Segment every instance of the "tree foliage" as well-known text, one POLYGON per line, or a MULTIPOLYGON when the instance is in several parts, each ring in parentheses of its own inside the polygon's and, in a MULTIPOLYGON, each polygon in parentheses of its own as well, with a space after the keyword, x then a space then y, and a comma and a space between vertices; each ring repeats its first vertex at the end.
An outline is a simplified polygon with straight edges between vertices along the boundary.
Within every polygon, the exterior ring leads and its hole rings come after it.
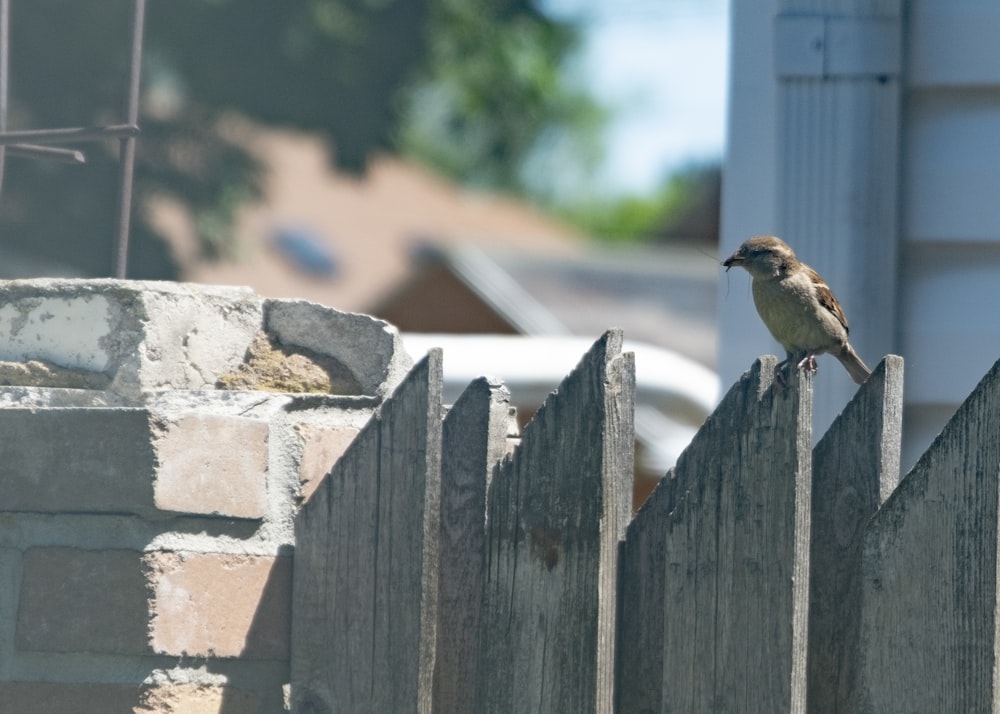
POLYGON ((574 27, 552 21, 525 0, 436 0, 431 7, 432 40, 427 60, 417 80, 408 88, 399 144, 405 152, 443 170, 464 183, 528 194, 548 192, 545 184, 530 173, 535 161, 548 147, 570 144, 569 154, 583 167, 592 165, 598 156, 598 132, 606 113, 590 96, 570 83, 564 64, 577 47, 578 33, 574 27))
MULTIPOLYGON (((233 207, 257 192, 258 167, 244 145, 228 140, 219 127, 232 115, 326 134, 339 167, 360 171, 374 150, 401 148, 464 181, 517 190, 526 185, 524 165, 543 136, 558 130, 583 136, 599 112, 583 95, 570 89, 559 68, 574 44, 574 31, 543 16, 526 0, 156 0, 147 4, 144 95, 136 186, 139 207, 146 196, 176 197, 195 213, 206 254, 224 254, 231 244, 226 230, 233 207)), ((22 0, 12 3, 11 94, 10 129, 99 125, 121 121, 132 0, 22 0)), ((82 167, 8 158, 0 205, 0 226, 4 247, 90 275, 108 273, 115 214, 116 145, 88 146, 88 165, 82 167)), ((175 278, 168 253, 141 211, 136 212, 129 274, 136 277, 175 278)))
POLYGON ((721 193, 721 167, 717 162, 689 164, 667 178, 661 188, 646 196, 631 195, 599 201, 586 201, 572 204, 562 209, 565 217, 591 235, 610 242, 682 242, 712 245, 718 242, 721 193))

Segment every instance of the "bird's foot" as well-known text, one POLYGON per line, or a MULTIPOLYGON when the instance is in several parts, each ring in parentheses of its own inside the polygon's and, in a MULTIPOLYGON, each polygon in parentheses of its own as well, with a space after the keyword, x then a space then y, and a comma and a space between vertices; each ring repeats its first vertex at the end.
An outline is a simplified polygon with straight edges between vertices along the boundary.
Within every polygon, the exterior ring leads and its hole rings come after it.
POLYGON ((814 354, 807 354, 797 365, 798 369, 804 369, 808 374, 812 375, 816 374, 818 368, 814 354))
POLYGON ((804 370, 807 374, 814 375, 817 371, 818 366, 814 355, 807 353, 800 359, 801 351, 797 354, 789 354, 787 358, 776 365, 774 369, 774 381, 780 386, 784 388, 788 385, 791 370, 793 369, 793 364, 796 369, 804 370))

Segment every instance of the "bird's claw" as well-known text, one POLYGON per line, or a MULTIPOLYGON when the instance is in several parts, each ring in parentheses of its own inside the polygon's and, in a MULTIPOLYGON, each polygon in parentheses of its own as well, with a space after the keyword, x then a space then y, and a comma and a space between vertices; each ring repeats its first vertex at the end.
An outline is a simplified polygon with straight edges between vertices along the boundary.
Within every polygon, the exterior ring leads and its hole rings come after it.
MULTIPOLYGON (((783 388, 787 386, 788 382, 788 372, 792 365, 795 358, 790 356, 776 365, 774 369, 774 381, 783 388)), ((803 370, 808 374, 813 375, 817 372, 818 367, 814 354, 807 354, 795 364, 796 368, 803 370)))

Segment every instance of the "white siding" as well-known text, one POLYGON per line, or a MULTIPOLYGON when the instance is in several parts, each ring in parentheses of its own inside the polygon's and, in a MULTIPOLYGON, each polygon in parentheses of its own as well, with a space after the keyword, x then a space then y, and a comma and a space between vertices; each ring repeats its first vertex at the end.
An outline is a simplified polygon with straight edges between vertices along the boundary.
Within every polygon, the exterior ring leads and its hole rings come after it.
MULTIPOLYGON (((903 238, 908 241, 973 241, 996 242, 1000 237, 1000 89, 985 91, 980 86, 939 90, 908 88, 905 105, 903 172, 903 238)), ((1000 45, 1000 24, 997 24, 997 44, 1000 45)))
POLYGON ((906 400, 909 406, 930 405, 951 405, 953 409, 975 386, 1000 355, 1000 251, 999 244, 950 245, 925 243, 910 246, 904 252, 901 268, 901 352, 908 357, 906 364, 906 400))
POLYGON ((994 0, 911 0, 908 4, 908 21, 906 37, 907 57, 907 83, 911 86, 929 86, 952 87, 960 85, 980 85, 991 86, 1000 83, 1000 42, 996 41, 1000 25, 1000 5, 994 0))
POLYGON ((907 30, 907 65, 904 101, 901 209, 900 319, 899 348, 906 360, 906 424, 914 429, 905 442, 904 465, 911 464, 1000 355, 1000 101, 1000 4, 993 0, 920 0, 910 3, 907 30))

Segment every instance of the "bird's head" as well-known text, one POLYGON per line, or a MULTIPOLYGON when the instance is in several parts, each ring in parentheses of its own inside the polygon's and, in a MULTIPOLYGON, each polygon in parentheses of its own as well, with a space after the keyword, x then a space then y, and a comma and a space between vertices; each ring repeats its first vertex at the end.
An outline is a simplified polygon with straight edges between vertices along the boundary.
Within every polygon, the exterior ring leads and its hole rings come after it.
POLYGON ((743 267, 755 278, 765 279, 778 276, 785 272, 796 260, 794 252, 785 242, 774 236, 754 236, 743 243, 729 258, 721 263, 728 269, 735 266, 743 267))

